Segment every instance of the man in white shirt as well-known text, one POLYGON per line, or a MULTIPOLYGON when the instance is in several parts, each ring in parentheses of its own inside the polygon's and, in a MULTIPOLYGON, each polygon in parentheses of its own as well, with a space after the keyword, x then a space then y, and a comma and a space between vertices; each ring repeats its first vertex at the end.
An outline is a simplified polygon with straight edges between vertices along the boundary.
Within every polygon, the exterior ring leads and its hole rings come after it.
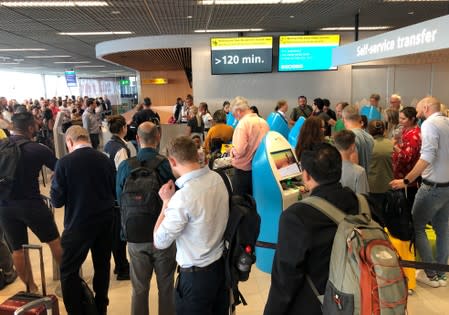
POLYGON ((225 284, 225 276, 223 254, 223 237, 229 214, 229 198, 227 189, 220 175, 206 167, 201 168, 198 162, 198 154, 194 142, 187 136, 175 138, 167 147, 168 157, 173 173, 177 177, 176 184, 179 190, 175 191, 175 183, 171 181, 161 187, 159 194, 163 202, 162 210, 154 229, 154 247, 161 249, 168 248, 175 240, 177 249, 176 259, 179 266, 179 273, 176 283, 175 295, 176 315, 192 315, 196 314, 209 315, 224 315, 229 313, 229 294, 225 284))
MULTIPOLYGON (((421 127, 422 146, 420 158, 413 168, 404 178, 391 181, 390 185, 395 189, 403 188, 421 176, 423 181, 416 195, 412 210, 413 219, 416 241, 416 247, 423 262, 436 262, 442 264, 447 264, 449 255, 449 168, 446 164, 449 159, 449 118, 442 115, 441 111, 441 103, 435 97, 426 97, 417 104, 417 117, 426 118, 421 127), (430 221, 436 233, 436 255, 435 260, 424 228, 430 221)), ((425 273, 421 272, 417 274, 417 280, 432 287, 447 286, 447 278, 444 272, 425 269, 425 273)))

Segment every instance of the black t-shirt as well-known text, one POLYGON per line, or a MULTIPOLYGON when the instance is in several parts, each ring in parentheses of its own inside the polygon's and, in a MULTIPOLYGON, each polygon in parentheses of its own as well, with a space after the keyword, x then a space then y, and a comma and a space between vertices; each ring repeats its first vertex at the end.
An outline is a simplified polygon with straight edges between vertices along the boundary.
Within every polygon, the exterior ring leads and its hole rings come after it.
MULTIPOLYGON (((52 151, 47 146, 31 141, 21 146, 22 153, 17 172, 17 180, 13 186, 12 197, 13 200, 8 201, 8 205, 13 205, 15 200, 41 200, 40 196, 39 181, 39 174, 41 169, 44 165, 53 170, 55 166, 57 159, 52 151)), ((16 141, 26 138, 22 136, 11 136, 11 141, 16 141)))
POLYGON ((144 109, 135 113, 133 117, 133 122, 136 127, 137 127, 142 123, 148 121, 152 122, 158 125, 160 124, 160 119, 159 115, 150 109, 144 109))

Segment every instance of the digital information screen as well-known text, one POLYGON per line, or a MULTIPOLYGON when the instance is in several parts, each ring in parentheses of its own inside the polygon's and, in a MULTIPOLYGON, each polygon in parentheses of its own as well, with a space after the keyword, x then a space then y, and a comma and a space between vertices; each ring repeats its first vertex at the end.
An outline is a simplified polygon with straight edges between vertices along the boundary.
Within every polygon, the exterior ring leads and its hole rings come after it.
POLYGON ((300 171, 296 160, 291 149, 287 149, 281 151, 271 152, 271 155, 281 178, 281 179, 285 179, 301 175, 300 174, 300 171))
POLYGON ((68 87, 77 87, 77 84, 76 75, 75 71, 65 71, 65 75, 67 86, 68 87))
POLYGON ((236 38, 211 38, 211 71, 213 75, 220 74, 264 73, 272 71, 272 55, 273 37, 238 37, 236 38))
POLYGON ((280 36, 279 41, 279 56, 278 71, 282 72, 293 71, 331 70, 337 69, 337 67, 332 67, 332 50, 340 44, 340 35, 307 35, 305 36, 280 36))

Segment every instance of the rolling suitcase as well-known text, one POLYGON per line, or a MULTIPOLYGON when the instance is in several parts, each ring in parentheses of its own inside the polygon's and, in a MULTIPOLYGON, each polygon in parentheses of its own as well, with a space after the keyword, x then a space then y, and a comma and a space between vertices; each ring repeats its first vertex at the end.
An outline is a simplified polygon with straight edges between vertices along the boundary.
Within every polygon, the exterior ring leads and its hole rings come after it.
POLYGON ((22 245, 25 252, 25 266, 30 264, 28 255, 29 249, 36 249, 39 251, 42 287, 42 294, 43 295, 29 292, 29 288, 28 284, 26 292, 22 291, 4 301, 0 306, 0 315, 24 314, 29 315, 59 315, 59 306, 57 298, 55 295, 47 295, 45 277, 42 247, 41 245, 22 245), (51 312, 47 312, 47 308, 49 308, 51 302, 51 312), (27 308, 24 311, 22 307, 27 308), (18 314, 17 311, 23 312, 18 314), (47 300, 47 304, 43 302, 47 300))

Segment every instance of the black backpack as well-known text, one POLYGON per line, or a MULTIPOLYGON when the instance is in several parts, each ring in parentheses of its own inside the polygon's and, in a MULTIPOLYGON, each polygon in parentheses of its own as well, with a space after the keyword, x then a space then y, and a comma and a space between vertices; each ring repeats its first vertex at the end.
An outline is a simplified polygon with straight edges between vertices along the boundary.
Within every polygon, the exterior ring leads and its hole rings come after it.
POLYGON ((384 204, 382 208, 383 212, 382 214, 385 225, 392 236, 403 241, 414 241, 414 232, 412 216, 411 212, 412 206, 406 197, 404 190, 400 189, 401 190, 388 190, 385 195, 386 195, 384 204))
POLYGON ((11 198, 11 196, 15 180, 17 177, 18 166, 20 162, 21 158, 21 146, 31 141, 24 139, 16 141, 18 142, 10 141, 9 139, 5 139, 0 142, 0 200, 7 200, 11 198))
POLYGON ((131 168, 131 173, 126 179, 122 193, 120 202, 122 231, 127 241, 133 243, 140 243, 153 242, 153 230, 161 210, 162 206, 162 201, 157 193, 162 185, 157 168, 165 159, 162 155, 157 155, 152 161, 140 161, 136 158, 132 158, 127 160, 131 168))
POLYGON ((236 305, 240 304, 247 305, 246 301, 238 288, 238 282, 248 280, 252 265, 255 263, 256 259, 254 252, 257 239, 259 235, 261 219, 256 209, 256 203, 252 196, 247 194, 243 195, 237 195, 232 193, 231 185, 228 178, 224 173, 217 171, 223 179, 226 185, 229 194, 230 210, 229 217, 223 238, 224 242, 224 252, 223 256, 225 260, 226 286, 231 289, 234 297, 232 308, 234 310, 236 305))

